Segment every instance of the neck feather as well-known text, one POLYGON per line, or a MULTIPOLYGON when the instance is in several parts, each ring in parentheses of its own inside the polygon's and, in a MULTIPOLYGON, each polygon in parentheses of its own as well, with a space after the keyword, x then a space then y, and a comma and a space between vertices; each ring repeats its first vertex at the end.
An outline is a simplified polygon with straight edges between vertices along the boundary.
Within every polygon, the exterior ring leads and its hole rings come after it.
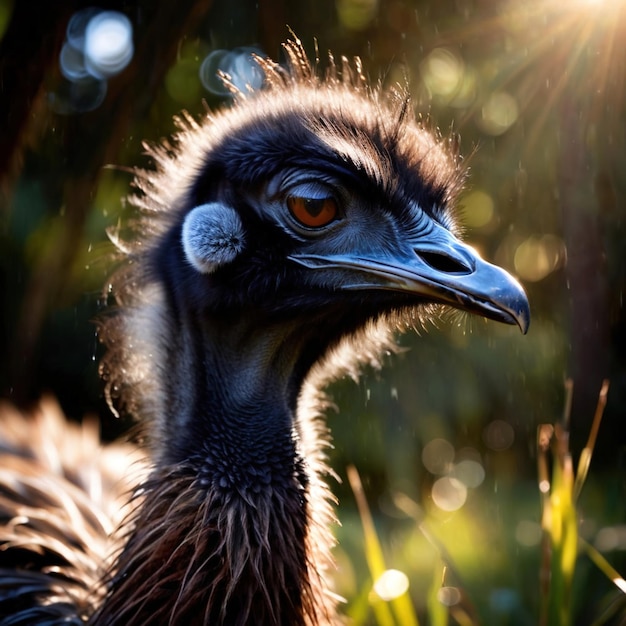
POLYGON ((175 624, 332 624, 335 603, 324 581, 332 539, 327 528, 332 517, 329 492, 322 479, 326 430, 297 421, 297 392, 301 383, 295 375, 304 344, 287 325, 266 329, 264 333, 248 332, 243 325, 189 320, 170 340, 171 361, 162 371, 165 393, 155 445, 155 468, 150 479, 136 490, 139 504, 132 519, 125 525, 125 544, 112 571, 107 597, 92 623, 97 624, 144 624, 147 616, 160 616, 164 623, 175 624))
POLYGON ((93 620, 93 624, 144 624, 148 615, 158 623, 181 624, 224 624, 243 626, 251 623, 297 625, 330 623, 329 609, 324 601, 324 586, 316 565, 310 562, 311 537, 307 535, 306 494, 277 491, 249 496, 245 501, 239 494, 223 491, 207 490, 197 478, 188 474, 184 467, 157 470, 138 496, 144 500, 133 521, 127 544, 119 558, 107 600, 93 620))

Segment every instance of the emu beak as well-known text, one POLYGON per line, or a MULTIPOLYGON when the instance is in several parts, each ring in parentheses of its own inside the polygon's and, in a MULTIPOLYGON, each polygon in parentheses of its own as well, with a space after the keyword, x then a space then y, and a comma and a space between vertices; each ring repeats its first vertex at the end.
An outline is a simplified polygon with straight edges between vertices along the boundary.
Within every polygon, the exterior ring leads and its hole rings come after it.
POLYGON ((343 290, 370 290, 375 289, 390 290, 417 295, 501 322, 518 325, 523 334, 527 332, 530 320, 529 300, 519 282, 503 269, 483 260, 473 248, 463 243, 445 228, 436 224, 426 241, 409 242, 412 248, 401 250, 394 254, 378 257, 367 254, 341 254, 333 255, 299 254, 289 257, 294 261, 312 270, 344 270, 350 278, 345 281, 345 273, 339 288, 343 290))

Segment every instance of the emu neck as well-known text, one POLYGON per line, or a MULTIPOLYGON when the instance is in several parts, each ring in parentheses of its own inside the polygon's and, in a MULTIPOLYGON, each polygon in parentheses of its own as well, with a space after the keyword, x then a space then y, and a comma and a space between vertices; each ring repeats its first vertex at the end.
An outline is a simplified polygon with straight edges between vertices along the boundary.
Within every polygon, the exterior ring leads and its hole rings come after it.
POLYGON ((184 325, 179 333, 171 337, 170 360, 164 369, 165 407, 155 470, 150 480, 138 490, 143 500, 129 529, 129 537, 115 567, 108 595, 92 624, 144 624, 158 616, 162 623, 243 626, 253 623, 292 626, 333 623, 334 605, 323 581, 332 539, 320 528, 332 518, 326 492, 300 452, 295 413, 305 341, 293 325, 267 326, 265 332, 251 331, 251 325, 195 320, 184 325))
POLYGON ((279 463, 286 471, 286 476, 292 475, 288 468, 297 456, 294 423, 298 393, 301 382, 297 369, 306 342, 297 336, 296 326, 287 324, 252 328, 246 321, 195 319, 183 328, 171 364, 165 371, 166 394, 163 421, 165 436, 160 456, 166 464, 190 464, 208 480, 243 489, 249 486, 247 480, 254 482, 254 472, 273 462, 279 463))

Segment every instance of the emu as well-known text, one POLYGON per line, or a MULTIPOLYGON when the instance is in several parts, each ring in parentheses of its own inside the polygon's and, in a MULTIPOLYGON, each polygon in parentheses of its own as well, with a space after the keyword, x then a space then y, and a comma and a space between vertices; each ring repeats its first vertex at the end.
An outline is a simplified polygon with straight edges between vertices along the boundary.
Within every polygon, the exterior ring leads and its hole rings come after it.
POLYGON ((136 171, 134 202, 141 214, 130 242, 119 244, 127 259, 111 280, 118 305, 102 323, 101 335, 108 350, 101 367, 110 394, 141 421, 144 461, 128 462, 130 444, 105 446, 96 459, 95 434, 59 433, 62 421, 48 408, 34 436, 8 418, 3 433, 0 501, 0 624, 53 624, 136 625, 141 624, 310 625, 339 623, 336 600, 329 588, 333 510, 325 451, 329 437, 321 414, 324 384, 392 349, 394 334, 419 326, 446 305, 527 329, 530 309, 522 287, 507 272, 487 262, 459 239, 454 207, 465 178, 455 139, 444 139, 413 115, 408 95, 369 87, 359 61, 334 63, 323 78, 309 62, 299 41, 286 42, 287 67, 259 58, 266 87, 257 93, 237 93, 236 104, 199 122, 184 116, 174 143, 151 148, 155 169, 136 171), (71 455, 85 445, 96 477, 83 475, 55 445, 71 455), (103 470, 139 475, 129 496, 103 470), (93 494, 105 479, 107 492, 93 494), (122 523, 115 508, 128 511, 122 523))

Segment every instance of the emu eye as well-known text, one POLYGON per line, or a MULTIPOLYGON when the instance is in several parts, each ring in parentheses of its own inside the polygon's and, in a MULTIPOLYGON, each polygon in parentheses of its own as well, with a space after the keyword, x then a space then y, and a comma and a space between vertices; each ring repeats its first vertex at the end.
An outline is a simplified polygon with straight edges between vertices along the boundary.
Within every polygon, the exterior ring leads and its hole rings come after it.
POLYGON ((306 227, 313 228, 319 228, 327 225, 337 217, 338 211, 337 203, 333 197, 316 198, 299 196, 289 196, 287 199, 287 206, 293 217, 301 224, 306 227))

